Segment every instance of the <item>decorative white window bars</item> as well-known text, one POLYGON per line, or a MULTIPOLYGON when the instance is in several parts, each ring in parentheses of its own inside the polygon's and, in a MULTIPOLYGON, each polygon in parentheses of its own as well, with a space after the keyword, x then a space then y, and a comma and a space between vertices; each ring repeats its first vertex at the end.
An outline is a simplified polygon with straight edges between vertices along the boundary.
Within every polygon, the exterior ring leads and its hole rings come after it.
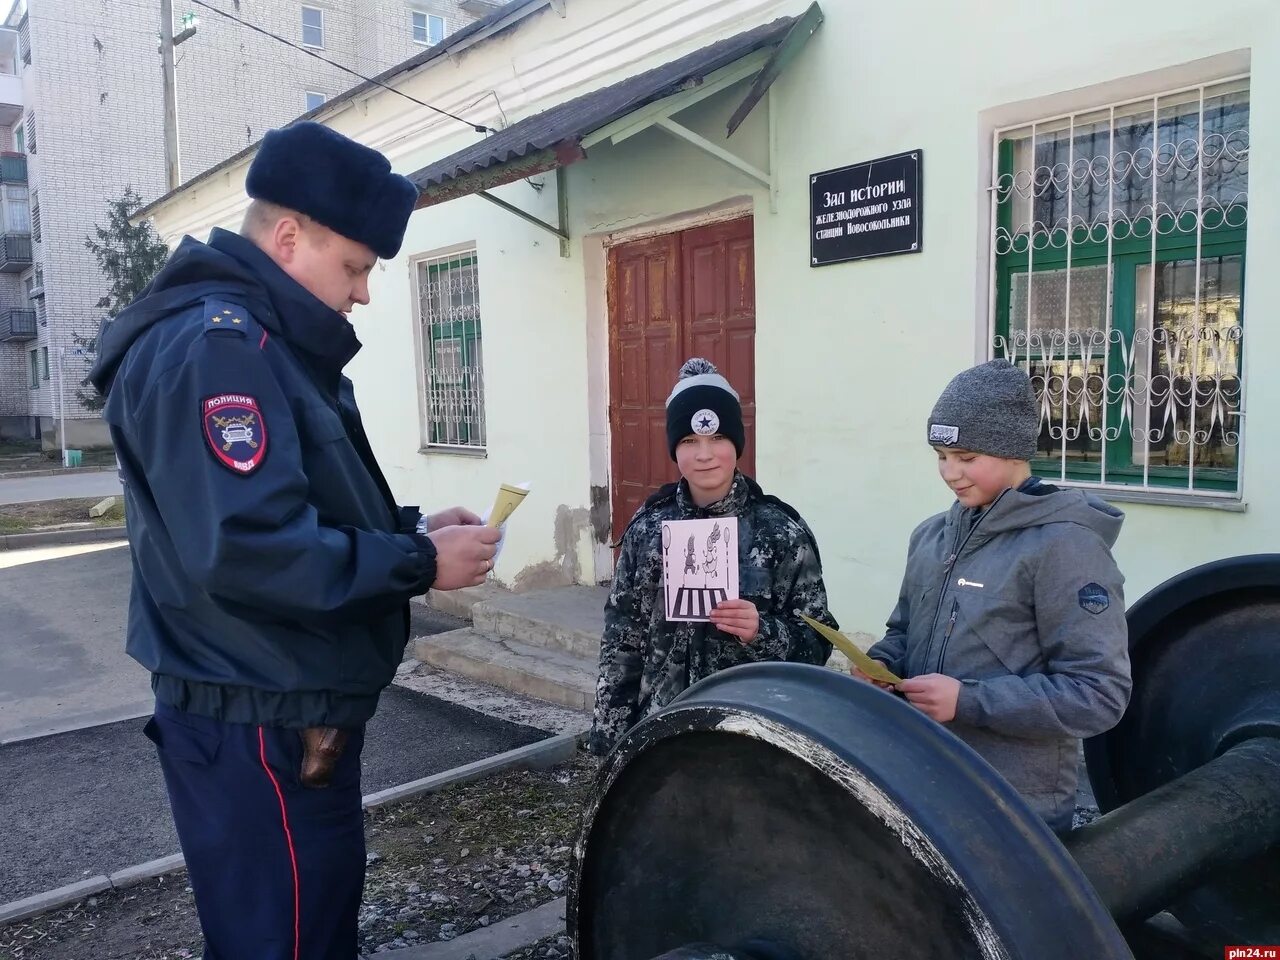
POLYGON ((472 250, 418 261, 416 268, 425 394, 425 442, 428 447, 456 447, 482 450, 485 446, 484 390, 481 321, 478 287, 478 266, 476 252, 472 250))
POLYGON ((1249 90, 1247 77, 1239 77, 995 131, 991 188, 991 355, 1006 358, 1029 371, 1039 404, 1041 428, 1035 473, 1066 483, 1238 498, 1244 415, 1242 302, 1248 205, 1249 90))

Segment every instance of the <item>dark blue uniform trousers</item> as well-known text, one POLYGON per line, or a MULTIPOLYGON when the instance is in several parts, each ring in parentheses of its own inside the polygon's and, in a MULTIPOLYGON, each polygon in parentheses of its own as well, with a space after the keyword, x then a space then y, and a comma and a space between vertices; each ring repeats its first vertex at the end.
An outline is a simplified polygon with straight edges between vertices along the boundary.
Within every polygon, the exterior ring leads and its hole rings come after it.
POLYGON ((365 851, 360 781, 360 756, 364 732, 354 730, 327 789, 304 788, 298 780, 304 748, 297 730, 220 722, 158 703, 145 732, 156 744, 205 939, 204 960, 355 960, 357 956, 357 922, 364 881, 365 851))

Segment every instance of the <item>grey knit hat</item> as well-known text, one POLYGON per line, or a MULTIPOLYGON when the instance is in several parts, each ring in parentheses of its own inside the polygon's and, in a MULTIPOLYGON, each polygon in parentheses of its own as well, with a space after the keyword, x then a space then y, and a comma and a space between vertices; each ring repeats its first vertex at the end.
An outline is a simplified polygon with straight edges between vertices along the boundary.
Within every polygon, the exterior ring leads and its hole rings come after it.
POLYGON ((1035 397, 1029 378, 1023 370, 1004 360, 994 360, 965 370, 952 379, 934 406, 927 425, 927 438, 930 445, 965 449, 976 453, 1011 459, 1030 460, 1036 451, 1039 428, 1035 397))

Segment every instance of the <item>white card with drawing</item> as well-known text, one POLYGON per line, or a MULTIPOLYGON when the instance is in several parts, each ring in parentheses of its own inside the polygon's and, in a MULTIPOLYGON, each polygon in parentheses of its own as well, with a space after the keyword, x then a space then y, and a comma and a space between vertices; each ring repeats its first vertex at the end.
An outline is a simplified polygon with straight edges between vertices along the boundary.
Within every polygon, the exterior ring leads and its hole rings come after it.
POLYGON ((704 622, 709 620, 709 613, 718 603, 739 597, 738 542, 738 528, 736 516, 693 520, 669 521, 662 523, 662 538, 665 612, 667 621, 704 622))

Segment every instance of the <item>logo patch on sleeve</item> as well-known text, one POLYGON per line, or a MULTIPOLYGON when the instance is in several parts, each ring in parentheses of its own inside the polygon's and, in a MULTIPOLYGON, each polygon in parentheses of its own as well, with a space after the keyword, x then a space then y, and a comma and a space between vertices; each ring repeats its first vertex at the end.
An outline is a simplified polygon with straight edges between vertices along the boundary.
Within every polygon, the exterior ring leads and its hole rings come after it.
POLYGON ((255 397, 238 394, 222 394, 204 399, 201 406, 202 428, 207 442, 216 459, 225 467, 238 475, 248 476, 260 467, 266 455, 268 440, 266 425, 255 397))
POLYGON ((1095 582, 1090 582, 1080 589, 1078 593, 1078 600, 1082 609, 1093 615, 1098 615, 1108 609, 1110 602, 1109 594, 1106 588, 1095 582))

